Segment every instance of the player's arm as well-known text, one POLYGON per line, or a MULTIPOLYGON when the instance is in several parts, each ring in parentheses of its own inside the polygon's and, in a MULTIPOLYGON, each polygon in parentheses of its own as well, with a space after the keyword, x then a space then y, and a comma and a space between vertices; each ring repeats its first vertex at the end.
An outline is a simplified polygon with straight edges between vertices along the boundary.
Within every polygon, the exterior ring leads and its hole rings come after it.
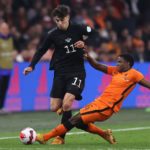
POLYGON ((26 75, 34 70, 35 66, 38 62, 48 49, 50 47, 51 43, 51 36, 49 33, 48 35, 45 39, 41 46, 38 48, 33 57, 29 66, 24 69, 23 74, 26 75))
POLYGON ((107 65, 106 65, 99 63, 95 60, 87 53, 85 53, 84 56, 88 61, 92 67, 96 69, 97 70, 101 71, 105 73, 107 73, 108 68, 107 65))
POLYGON ((150 81, 149 81, 144 78, 144 80, 143 78, 140 82, 139 80, 139 84, 145 87, 150 89, 150 81))

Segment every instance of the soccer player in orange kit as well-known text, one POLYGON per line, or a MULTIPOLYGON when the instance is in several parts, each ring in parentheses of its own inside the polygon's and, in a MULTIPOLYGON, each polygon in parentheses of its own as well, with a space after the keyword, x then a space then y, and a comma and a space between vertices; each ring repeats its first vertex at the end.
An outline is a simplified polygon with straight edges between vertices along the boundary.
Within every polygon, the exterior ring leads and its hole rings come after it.
POLYGON ((111 82, 100 96, 86 106, 84 108, 80 109, 80 112, 64 123, 59 125, 55 128, 50 131, 50 132, 43 134, 38 134, 36 139, 39 143, 43 144, 47 141, 52 138, 63 134, 70 131, 72 128, 76 127, 83 130, 100 136, 111 144, 115 144, 116 142, 111 130, 110 129, 104 130, 94 125, 93 123, 97 121, 104 121, 109 118, 114 114, 112 113, 117 113, 120 109, 123 101, 129 94, 134 88, 137 83, 141 85, 150 89, 150 82, 145 79, 142 73, 132 68, 133 64, 134 66, 134 61, 132 57, 128 54, 124 54, 120 55, 117 59, 117 66, 108 66, 101 64, 97 62, 93 59, 86 52, 85 56, 91 65, 96 69, 108 74, 112 75, 112 79, 111 82))

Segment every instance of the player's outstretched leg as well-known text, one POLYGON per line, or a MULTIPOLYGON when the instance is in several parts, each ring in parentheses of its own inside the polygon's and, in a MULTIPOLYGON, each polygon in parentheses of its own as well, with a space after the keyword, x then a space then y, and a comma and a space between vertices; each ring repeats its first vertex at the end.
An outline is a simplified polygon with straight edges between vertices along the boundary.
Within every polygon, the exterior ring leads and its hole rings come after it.
POLYGON ((100 136, 106 140, 111 144, 115 144, 116 142, 116 141, 113 135, 112 136, 112 131, 109 129, 105 130, 105 131, 95 126, 94 124, 90 123, 86 125, 87 124, 84 124, 81 118, 80 114, 77 114, 77 115, 73 117, 68 121, 67 121, 63 124, 58 125, 57 127, 53 129, 49 132, 45 134, 39 134, 38 133, 37 138, 36 140, 41 144, 43 144, 50 139, 54 137, 62 135, 66 133, 74 127, 76 126, 77 127, 88 132, 99 135, 100 136))
POLYGON ((50 139, 54 137, 56 137, 66 133, 68 131, 66 127, 62 124, 59 125, 55 128, 50 131, 50 132, 43 134, 37 134, 36 141, 40 143, 40 144, 44 144, 50 139))
POLYGON ((50 139, 54 137, 60 136, 67 133, 69 131, 73 128, 74 128, 77 123, 78 123, 80 115, 79 117, 79 114, 78 114, 74 116, 69 120, 67 121, 63 124, 58 125, 57 127, 53 129, 49 132, 44 134, 37 134, 36 141, 40 143, 40 144, 44 144, 50 139))
POLYGON ((103 130, 100 128, 91 123, 87 125, 89 126, 88 127, 86 131, 91 133, 96 134, 100 136, 111 144, 116 144, 116 140, 112 133, 112 130, 111 129, 103 130))
POLYGON ((116 141, 113 135, 112 136, 112 131, 110 129, 104 130, 103 130, 100 128, 99 128, 93 124, 93 122, 100 121, 104 121, 111 117, 113 113, 112 109, 105 105, 106 104, 100 103, 102 104, 97 103, 97 101, 93 101, 93 102, 89 104, 80 110, 80 120, 81 120, 79 125, 81 125, 78 128, 84 124, 87 124, 87 128, 85 129, 84 130, 91 133, 96 134, 100 136, 104 139, 108 141, 111 144, 115 144, 116 142, 116 141))
MULTIPOLYGON (((62 134, 64 135, 58 136, 50 143, 56 145, 65 144, 65 139, 64 141, 65 137, 66 134, 62 134)), ((72 116, 72 111, 67 111, 63 112, 63 113, 61 121, 62 124, 69 120, 72 116)))
POLYGON ((111 129, 103 130, 100 128, 96 126, 92 123, 86 124, 84 124, 81 118, 79 122, 78 120, 78 124, 75 126, 78 128, 86 131, 87 132, 94 134, 96 134, 100 136, 111 144, 115 144, 116 142, 116 141, 113 135, 112 134, 112 130, 111 129))

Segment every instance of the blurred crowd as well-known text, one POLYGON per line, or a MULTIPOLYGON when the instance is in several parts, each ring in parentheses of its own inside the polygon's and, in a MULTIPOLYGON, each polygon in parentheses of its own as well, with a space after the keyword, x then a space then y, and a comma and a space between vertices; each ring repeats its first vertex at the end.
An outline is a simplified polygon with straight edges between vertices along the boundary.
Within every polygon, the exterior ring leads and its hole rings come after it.
MULTIPOLYGON (((20 62, 25 61, 30 61, 37 48, 49 30, 55 26, 50 16, 53 9, 59 4, 65 4, 71 6, 71 18, 72 22, 75 22, 89 25, 90 26, 98 31, 98 35, 95 39, 88 41, 87 39, 87 48, 92 56, 96 59, 100 61, 108 62, 116 60, 117 56, 122 53, 129 53, 133 55, 135 60, 139 62, 143 62, 150 61, 150 1, 148 0, 0 0, 0 24, 4 21, 8 23, 10 28, 10 31, 13 36, 14 45, 16 53, 15 54, 15 59, 20 62)), ((45 61, 50 60, 53 52, 53 50, 50 50, 43 56, 42 60, 45 61)))

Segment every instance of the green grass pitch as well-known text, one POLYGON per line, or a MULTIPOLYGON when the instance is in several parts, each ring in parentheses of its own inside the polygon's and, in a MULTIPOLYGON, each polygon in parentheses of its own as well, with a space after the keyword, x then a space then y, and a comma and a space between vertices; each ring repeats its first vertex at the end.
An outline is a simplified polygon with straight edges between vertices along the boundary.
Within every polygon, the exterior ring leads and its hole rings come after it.
POLYGON ((34 128, 38 132, 47 132, 58 124, 60 120, 60 116, 58 116, 54 113, 50 112, 38 112, 18 113, 14 113, 10 115, 0 116, 0 150, 106 150, 119 150, 123 149, 124 150, 130 149, 150 150, 150 113, 144 111, 144 109, 130 109, 126 110, 122 110, 117 114, 110 119, 102 123, 103 122, 95 123, 99 126, 104 129, 110 128, 113 129, 114 136, 116 137, 118 143, 115 145, 111 145, 98 136, 87 133, 78 133, 83 131, 77 129, 73 129, 70 133, 75 133, 66 136, 66 145, 51 145, 49 141, 46 145, 42 145, 35 143, 32 145, 23 145, 20 141, 18 137, 20 130, 26 127, 30 127, 34 128))

